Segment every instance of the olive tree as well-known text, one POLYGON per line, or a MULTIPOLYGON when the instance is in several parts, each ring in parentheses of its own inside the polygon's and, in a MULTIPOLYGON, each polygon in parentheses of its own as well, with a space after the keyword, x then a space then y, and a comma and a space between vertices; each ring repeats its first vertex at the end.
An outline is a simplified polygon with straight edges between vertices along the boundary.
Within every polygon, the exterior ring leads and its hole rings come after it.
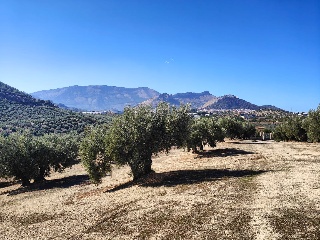
POLYGON ((256 132, 256 131, 255 127, 251 124, 247 122, 246 122, 241 118, 228 117, 224 117, 219 119, 219 124, 225 132, 227 137, 231 139, 249 139, 254 136, 255 136, 256 132))
POLYGON ((285 121, 276 127, 274 131, 274 137, 276 141, 306 141, 307 139, 307 133, 305 129, 303 127, 303 122, 302 118, 295 116, 291 116, 293 117, 288 117, 285 121))
POLYGON ((109 172, 111 172, 111 158, 108 157, 106 153, 107 149, 106 141, 106 137, 108 128, 105 125, 100 127, 92 128, 85 130, 85 136, 81 143, 80 148, 80 154, 82 163, 87 171, 91 180, 95 183, 101 183, 101 178, 105 176, 109 172))
POLYGON ((201 150, 203 150, 204 145, 208 144, 212 147, 215 147, 217 142, 221 142, 224 141, 225 134, 221 127, 217 124, 215 119, 213 118, 202 118, 198 119, 194 119, 192 123, 191 128, 190 134, 188 138, 188 150, 192 149, 194 153, 195 152, 198 152, 198 148, 201 150))
POLYGON ((182 147, 186 145, 187 138, 189 134, 189 128, 191 119, 188 106, 183 106, 179 108, 171 107, 165 103, 161 103, 155 110, 147 106, 141 106, 134 108, 126 108, 121 116, 115 118, 109 129, 104 132, 104 138, 101 132, 88 133, 81 145, 81 157, 84 164, 87 169, 92 180, 98 183, 106 169, 110 170, 109 166, 111 162, 121 165, 129 164, 134 180, 135 180, 151 172, 152 160, 153 155, 163 151, 168 152, 172 146, 182 147), (97 157, 101 155, 99 162, 97 157))
POLYGON ((231 117, 225 117, 220 119, 219 120, 219 124, 225 132, 227 137, 231 139, 239 138, 240 139, 242 135, 243 129, 243 127, 242 122, 231 117))
POLYGON ((1 165, 0 174, 1 177, 14 177, 17 179, 22 181, 22 186, 28 185, 33 176, 37 172, 36 161, 33 157, 35 148, 34 147, 34 142, 31 135, 27 135, 13 134, 8 137, 2 137, 1 141, 0 158, 1 165))
POLYGON ((49 175, 51 171, 62 171, 66 167, 71 165, 76 159, 78 151, 78 145, 73 136, 67 135, 47 135, 39 137, 32 136, 31 134, 25 133, 22 134, 16 133, 5 137, 0 137, 0 176, 5 178, 12 177, 18 180, 21 180, 23 186, 29 185, 31 180, 38 182, 45 180, 45 177, 49 175))
POLYGON ((303 124, 303 128, 305 129, 307 133, 308 141, 313 142, 320 142, 320 104, 317 109, 318 110, 310 110, 308 114, 308 117, 304 120, 303 124))

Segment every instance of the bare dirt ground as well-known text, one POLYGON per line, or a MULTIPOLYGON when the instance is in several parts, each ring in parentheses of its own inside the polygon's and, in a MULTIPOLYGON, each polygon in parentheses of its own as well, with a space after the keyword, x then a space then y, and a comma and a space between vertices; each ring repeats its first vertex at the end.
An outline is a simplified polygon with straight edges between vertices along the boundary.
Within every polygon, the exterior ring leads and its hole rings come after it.
POLYGON ((131 182, 128 167, 115 168, 112 175, 104 178, 102 184, 97 186, 89 183, 87 175, 80 164, 68 169, 62 174, 54 173, 45 184, 28 188, 20 188, 20 184, 12 184, 0 181, 0 239, 320 239, 320 144, 237 141, 228 141, 220 144, 214 149, 206 148, 204 153, 198 155, 180 150, 172 150, 169 155, 161 154, 153 159, 153 167, 156 172, 136 183, 131 182))

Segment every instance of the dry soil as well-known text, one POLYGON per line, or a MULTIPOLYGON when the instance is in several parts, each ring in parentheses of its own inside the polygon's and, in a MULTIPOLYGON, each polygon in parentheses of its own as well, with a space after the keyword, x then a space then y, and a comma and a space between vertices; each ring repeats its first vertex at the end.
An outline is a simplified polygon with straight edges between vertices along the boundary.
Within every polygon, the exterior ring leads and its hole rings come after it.
POLYGON ((22 189, 18 183, 0 180, 0 239, 269 239, 320 239, 320 144, 262 141, 228 141, 218 144, 216 148, 206 148, 202 154, 195 154, 174 148, 168 155, 162 154, 153 158, 154 173, 138 182, 133 182, 128 167, 114 167, 112 175, 105 177, 100 185, 90 184, 87 176, 80 163, 60 174, 55 172, 44 184, 22 189))

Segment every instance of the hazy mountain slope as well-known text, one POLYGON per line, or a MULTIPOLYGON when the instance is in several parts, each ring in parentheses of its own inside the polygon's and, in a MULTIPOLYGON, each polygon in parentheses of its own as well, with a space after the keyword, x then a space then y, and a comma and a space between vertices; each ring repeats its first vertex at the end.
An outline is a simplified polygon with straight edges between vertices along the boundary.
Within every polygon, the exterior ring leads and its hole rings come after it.
POLYGON ((173 95, 174 98, 178 100, 181 104, 191 104, 191 108, 195 108, 196 109, 204 107, 205 104, 210 101, 214 101, 218 98, 217 97, 212 95, 209 91, 205 91, 201 93, 186 92, 188 93, 178 93, 173 95))
POLYGON ((124 109, 125 106, 134 106, 148 99, 153 98, 160 94, 156 91, 145 87, 137 88, 128 88, 111 86, 101 85, 102 86, 97 85, 93 86, 74 86, 56 89, 40 91, 38 92, 32 93, 32 96, 42 99, 46 100, 50 100, 56 103, 61 103, 69 107, 74 108, 82 109, 90 111, 116 110, 120 111, 124 109))
POLYGON ((168 103, 173 106, 179 106, 180 104, 181 103, 170 94, 164 93, 157 96, 155 97, 142 102, 141 105, 146 105, 150 106, 154 108, 161 102, 165 102, 168 103))
POLYGON ((173 95, 165 93, 153 98, 143 102, 142 104, 151 105, 149 106, 155 107, 160 102, 166 102, 172 105, 178 106, 182 104, 190 104, 191 108, 198 109, 203 107, 207 102, 212 101, 214 101, 218 98, 211 94, 207 91, 200 93, 186 92, 188 93, 178 93, 173 95))

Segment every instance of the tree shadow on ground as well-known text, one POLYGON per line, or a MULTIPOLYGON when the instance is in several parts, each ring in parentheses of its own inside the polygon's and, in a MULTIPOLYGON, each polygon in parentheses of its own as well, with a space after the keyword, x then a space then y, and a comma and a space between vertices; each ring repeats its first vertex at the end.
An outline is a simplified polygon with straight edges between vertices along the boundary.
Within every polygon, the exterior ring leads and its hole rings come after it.
POLYGON ((227 143, 234 144, 240 144, 238 145, 243 144, 245 145, 250 144, 258 145, 263 144, 270 144, 270 142, 266 141, 258 140, 260 141, 245 142, 239 141, 229 142, 227 143))
POLYGON ((131 181, 121 185, 117 186, 112 189, 107 190, 107 192, 113 192, 130 187, 136 185, 146 187, 159 187, 163 186, 168 187, 174 187, 178 185, 191 184, 198 184, 196 183, 215 181, 228 178, 232 178, 249 177, 261 174, 267 172, 262 170, 257 171, 251 170, 235 170, 213 169, 204 169, 202 170, 182 170, 159 173, 154 172, 143 178, 135 181, 131 181))
POLYGON ((4 182, 0 182, 0 188, 3 188, 11 186, 17 183, 14 181, 2 181, 4 182))
POLYGON ((201 158, 206 157, 204 158, 215 157, 221 157, 236 156, 243 155, 254 154, 254 152, 247 151, 234 148, 225 148, 223 149, 217 149, 200 152, 199 152, 197 157, 195 158, 201 158))
POLYGON ((5 192, 2 194, 12 195, 16 195, 21 193, 30 192, 41 190, 47 190, 57 188, 68 188, 73 186, 80 185, 90 184, 89 177, 88 175, 73 175, 75 176, 71 176, 58 179, 48 180, 45 181, 40 183, 33 183, 30 185, 26 187, 21 187, 17 189, 5 192))

